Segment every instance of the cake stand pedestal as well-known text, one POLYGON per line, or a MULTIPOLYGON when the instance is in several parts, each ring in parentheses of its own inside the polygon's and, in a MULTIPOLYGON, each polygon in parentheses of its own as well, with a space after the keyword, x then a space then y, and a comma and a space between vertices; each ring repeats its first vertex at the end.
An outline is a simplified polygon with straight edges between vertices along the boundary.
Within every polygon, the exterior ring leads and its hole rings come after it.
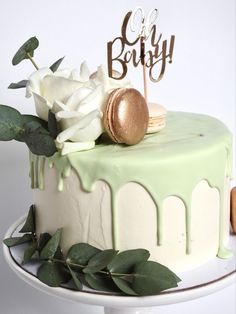
MULTIPOLYGON (((37 265, 30 263, 21 267, 21 262, 23 250, 21 246, 15 247, 10 249, 4 245, 3 250, 6 261, 12 269, 19 277, 32 286, 46 293, 78 302, 86 304, 103 306, 105 314, 152 314, 152 307, 167 305, 188 301, 208 295, 224 288, 236 281, 236 236, 230 236, 230 241, 229 245, 235 256, 227 260, 216 258, 203 266, 188 272, 182 274, 178 274, 182 280, 178 288, 166 291, 158 295, 153 296, 139 297, 122 296, 113 294, 103 293, 87 288, 82 292, 63 287, 55 288, 50 287, 39 281, 36 276, 37 265)), ((26 218, 22 217, 13 224, 8 230, 5 237, 17 236, 17 232, 26 218)))

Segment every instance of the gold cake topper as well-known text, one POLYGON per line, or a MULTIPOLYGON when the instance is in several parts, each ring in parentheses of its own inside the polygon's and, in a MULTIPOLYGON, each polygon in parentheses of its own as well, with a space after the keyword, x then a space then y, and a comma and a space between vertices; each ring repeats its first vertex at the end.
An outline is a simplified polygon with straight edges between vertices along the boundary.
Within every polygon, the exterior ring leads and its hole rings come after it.
POLYGON ((167 59, 169 59, 168 63, 172 63, 172 59, 174 47, 175 36, 171 35, 169 46, 167 40, 162 40, 162 34, 157 35, 157 27, 155 23, 158 16, 158 9, 151 9, 146 16, 142 7, 136 7, 133 12, 129 11, 126 15, 122 24, 120 37, 116 37, 114 40, 107 43, 108 61, 108 76, 115 79, 122 79, 126 76, 128 69, 128 64, 132 63, 134 67, 138 67, 141 64, 143 68, 144 94, 147 101, 147 85, 146 72, 147 68, 150 80, 155 83, 161 80, 165 72, 167 59), (119 76, 114 68, 114 63, 118 64, 121 71, 119 76), (128 29, 137 36, 133 39, 129 38, 128 33, 128 29), (120 51, 114 56, 114 51, 115 45, 120 47, 120 51), (149 50, 146 50, 146 46, 147 42, 151 46, 149 50), (129 50, 124 49, 127 47, 132 47, 136 45, 140 47, 129 48, 131 49, 129 50), (139 19, 138 27, 137 24, 137 20, 139 19))

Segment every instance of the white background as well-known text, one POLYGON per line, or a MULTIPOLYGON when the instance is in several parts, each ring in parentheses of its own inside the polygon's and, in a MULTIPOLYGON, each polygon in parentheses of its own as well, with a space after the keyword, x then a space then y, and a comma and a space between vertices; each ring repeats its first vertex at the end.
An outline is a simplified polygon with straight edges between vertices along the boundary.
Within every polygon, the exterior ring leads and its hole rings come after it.
MULTIPOLYGON (((146 11, 154 7, 159 9, 158 27, 164 38, 169 38, 171 34, 176 34, 176 41, 173 64, 168 66, 164 79, 158 84, 148 83, 149 99, 162 104, 169 110, 193 111, 212 115, 226 123, 235 136, 235 0, 148 0, 144 1, 122 0, 118 1, 42 0, 9 0, 0 2, 0 103, 12 106, 25 113, 34 113, 33 100, 24 98, 24 90, 7 90, 9 83, 25 79, 34 70, 29 61, 24 61, 14 68, 11 64, 12 57, 21 44, 31 36, 37 36, 41 44, 35 54, 35 60, 41 67, 50 65, 65 54, 64 67, 79 68, 81 62, 86 59, 91 70, 95 70, 97 65, 106 62, 106 42, 120 35, 120 27, 124 14, 138 5, 142 5, 146 11)), ((0 143, 0 239, 2 239, 8 226, 28 210, 31 200, 31 192, 29 188, 27 150, 21 143, 9 142, 11 143, 0 143)), ((0 251, 0 314, 7 314, 92 313, 102 313, 102 308, 82 305, 48 296, 28 286, 14 275, 6 264, 0 251)), ((153 309, 153 313, 167 314, 174 313, 232 314, 236 312, 235 285, 222 291, 195 301, 153 309)), ((140 71, 130 70, 129 76, 136 88, 142 88, 140 71)))

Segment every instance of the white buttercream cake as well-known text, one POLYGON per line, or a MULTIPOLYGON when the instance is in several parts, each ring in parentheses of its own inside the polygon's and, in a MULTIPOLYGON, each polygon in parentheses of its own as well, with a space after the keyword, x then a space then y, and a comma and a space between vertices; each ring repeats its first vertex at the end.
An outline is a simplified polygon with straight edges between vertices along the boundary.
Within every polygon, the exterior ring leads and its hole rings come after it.
POLYGON ((150 251, 152 259, 162 263, 176 271, 182 271, 196 267, 215 257, 228 258, 230 254, 226 247, 229 234, 229 202, 231 170, 231 135, 228 129, 218 120, 209 116, 191 113, 177 112, 168 112, 166 127, 158 133, 147 135, 139 144, 132 146, 114 144, 110 142, 98 144, 91 150, 76 152, 63 156, 58 153, 49 158, 31 155, 31 177, 36 209, 37 233, 54 232, 59 228, 63 228, 62 249, 65 253, 73 243, 85 242, 102 249, 114 248, 120 250, 139 248, 145 248, 150 251))

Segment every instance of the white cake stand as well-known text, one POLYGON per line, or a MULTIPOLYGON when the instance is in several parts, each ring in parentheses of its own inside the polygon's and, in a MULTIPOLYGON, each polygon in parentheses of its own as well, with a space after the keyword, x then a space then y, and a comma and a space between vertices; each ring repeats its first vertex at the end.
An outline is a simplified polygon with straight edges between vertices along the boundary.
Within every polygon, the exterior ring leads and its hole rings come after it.
MULTIPOLYGON (((82 292, 75 291, 70 289, 61 287, 57 288, 52 288, 39 281, 36 276, 36 266, 32 264, 28 264, 24 267, 20 265, 22 256, 22 247, 15 247, 10 249, 4 245, 3 250, 6 261, 12 269, 19 277, 32 286, 49 294, 86 304, 104 306, 104 314, 144 314, 151 313, 151 307, 178 303, 187 301, 205 296, 220 290, 236 281, 236 236, 230 236, 230 246, 234 252, 234 256, 230 259, 224 260, 217 258, 208 263, 203 266, 188 272, 179 275, 182 280, 178 288, 166 291, 159 295, 143 297, 139 297, 119 296, 87 289, 82 292)), ((22 217, 13 224, 8 230, 5 236, 6 238, 18 235, 16 234, 26 217, 22 217)))

